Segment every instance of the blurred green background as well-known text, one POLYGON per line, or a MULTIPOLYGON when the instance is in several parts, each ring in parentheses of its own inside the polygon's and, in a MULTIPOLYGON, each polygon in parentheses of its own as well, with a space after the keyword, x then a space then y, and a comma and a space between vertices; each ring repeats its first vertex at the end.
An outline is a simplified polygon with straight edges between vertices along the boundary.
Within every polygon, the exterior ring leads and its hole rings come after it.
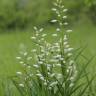
MULTIPOLYGON (((15 74, 15 72, 20 70, 20 66, 16 60, 16 56, 18 56, 20 48, 20 47, 25 45, 26 49, 31 49, 33 45, 30 39, 30 37, 33 33, 33 26, 37 25, 41 27, 45 27, 46 31, 44 32, 49 33, 54 32, 54 29, 55 25, 51 24, 50 21, 54 16, 52 12, 51 13, 52 4, 54 0, 0 0, 0 76, 1 78, 5 76, 10 76, 15 74)), ((70 40, 71 44, 74 48, 78 48, 86 45, 87 43, 87 48, 85 49, 84 54, 89 58, 94 55, 96 54, 96 0, 64 0, 65 7, 69 9, 68 16, 70 24, 69 26, 75 31, 69 36, 71 36, 70 40)), ((93 61, 91 65, 90 70, 96 69, 95 66, 96 60, 93 60, 93 61)), ((49 38, 50 40, 50 35, 49 38)))

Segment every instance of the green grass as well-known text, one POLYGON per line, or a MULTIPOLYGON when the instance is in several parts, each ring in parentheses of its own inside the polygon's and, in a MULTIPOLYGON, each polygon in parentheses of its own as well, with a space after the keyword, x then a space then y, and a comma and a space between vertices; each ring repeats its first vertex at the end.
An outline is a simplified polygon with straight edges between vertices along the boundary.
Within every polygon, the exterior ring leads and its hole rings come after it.
POLYGON ((8 75, 6 76, 13 75, 16 70, 17 70, 19 65, 16 60, 16 56, 18 56, 20 50, 18 49, 20 49, 20 45, 23 44, 28 45, 26 44, 30 42, 29 36, 30 38, 30 35, 31 31, 30 33, 26 32, 12 31, 14 32, 4 33, 5 34, 0 34, 0 77, 4 76, 8 75))
MULTIPOLYGON (((30 29, 26 29, 28 30, 24 30, 24 32, 23 32, 19 30, 17 30, 5 33, 1 33, 0 36, 0 77, 8 76, 13 75, 14 75, 16 71, 20 69, 20 66, 16 60, 16 58, 14 57, 18 56, 20 48, 20 44, 25 44, 27 48, 29 46, 33 47, 32 46, 32 44, 30 38, 31 33, 32 35, 32 30, 30 29)), ((82 22, 80 22, 77 24, 72 28, 75 31, 69 36, 71 36, 70 40, 72 47, 77 48, 85 46, 87 43, 87 47, 85 51, 84 52, 85 55, 89 57, 90 57, 96 54, 96 27, 86 20, 82 22)), ((96 60, 94 60, 91 65, 93 66, 89 69, 91 70, 92 69, 93 71, 93 67, 95 70, 96 68, 94 65, 96 61, 96 60)), ((54 29, 48 27, 46 32, 48 33, 49 31, 49 33, 53 32, 54 29)), ((50 37, 51 36, 47 37, 50 38, 50 37)))

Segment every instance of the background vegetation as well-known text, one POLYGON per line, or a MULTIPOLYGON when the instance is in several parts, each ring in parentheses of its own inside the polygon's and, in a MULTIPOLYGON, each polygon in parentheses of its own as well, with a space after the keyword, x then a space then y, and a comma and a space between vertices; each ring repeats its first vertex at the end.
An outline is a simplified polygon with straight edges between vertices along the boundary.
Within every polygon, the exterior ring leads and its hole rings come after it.
MULTIPOLYGON (((12 29, 17 27, 22 28, 27 27, 31 24, 32 25, 39 24, 37 23, 42 24, 40 23, 44 24, 49 23, 50 18, 53 16, 51 12, 50 11, 50 10, 52 6, 52 0, 45 0, 47 1, 43 0, 0 0, 0 28, 2 29, 6 28, 8 29, 12 29)), ((76 19, 74 20, 80 19, 82 14, 87 16, 89 18, 93 20, 91 21, 95 23, 96 21, 95 22, 96 16, 96 1, 94 0, 68 0, 70 1, 64 0, 64 2, 65 6, 69 8, 69 14, 71 14, 70 20, 71 19, 76 19)))

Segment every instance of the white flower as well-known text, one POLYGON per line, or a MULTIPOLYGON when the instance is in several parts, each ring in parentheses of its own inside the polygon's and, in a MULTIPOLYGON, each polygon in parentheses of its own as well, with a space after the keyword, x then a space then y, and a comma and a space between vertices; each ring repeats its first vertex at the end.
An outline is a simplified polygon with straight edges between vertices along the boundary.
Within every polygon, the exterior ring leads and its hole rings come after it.
POLYGON ((62 15, 58 14, 58 18, 59 17, 62 15))
POLYGON ((57 74, 57 78, 59 79, 62 78, 62 74, 57 74))
POLYGON ((69 73, 69 69, 67 69, 66 72, 69 73))
POLYGON ((47 84, 47 82, 44 82, 45 87, 47 84))
POLYGON ((52 34, 53 37, 57 37, 59 35, 55 34, 52 34))
POLYGON ((28 66, 26 67, 30 69, 31 67, 32 66, 28 66))
POLYGON ((38 40, 38 42, 41 42, 41 40, 38 40))
POLYGON ((16 72, 17 75, 22 75, 22 72, 16 72))
POLYGON ((43 62, 41 61, 39 61, 38 64, 43 64, 43 62))
POLYGON ((59 43, 55 43, 54 42, 55 46, 59 46, 59 43))
POLYGON ((42 54, 37 56, 40 58, 44 57, 43 56, 42 54))
POLYGON ((59 23, 61 27, 62 25, 64 24, 60 22, 61 23, 59 23))
POLYGON ((66 50, 71 51, 75 48, 69 48, 66 50))
POLYGON ((72 53, 68 53, 67 56, 72 56, 73 54, 72 53))
POLYGON ((42 37, 44 37, 48 34, 42 34, 42 37))
POLYGON ((55 75, 55 73, 54 73, 50 75, 50 77, 54 77, 55 75))
POLYGON ((69 49, 64 49, 65 54, 66 53, 69 52, 73 50, 73 48, 67 48, 69 49))
POLYGON ((49 75, 52 73, 48 72, 48 76, 49 75))
POLYGON ((64 9, 63 12, 67 12, 68 10, 69 9, 64 9))
POLYGON ((59 52, 62 50, 58 49, 55 51, 59 52))
POLYGON ((53 23, 57 22, 57 20, 51 20, 52 24, 53 23))
POLYGON ((51 64, 47 64, 47 67, 51 67, 52 65, 51 64))
POLYGON ((60 30, 60 28, 57 28, 56 31, 59 32, 60 30))
POLYGON ((68 49, 64 49, 64 52, 67 53, 68 51, 68 49))
POLYGON ((37 38, 33 36, 33 37, 30 38, 34 40, 37 38))
POLYGON ((20 83, 22 84, 19 84, 20 87, 24 87, 24 84, 20 83))
POLYGON ((44 81, 44 77, 42 76, 39 78, 44 81))
POLYGON ((64 8, 64 5, 62 5, 61 8, 64 8))
POLYGON ((38 50, 34 49, 32 50, 30 51, 32 52, 36 52, 38 50))
POLYGON ((53 88, 51 87, 47 88, 50 90, 53 88))
POLYGON ((55 14, 60 15, 60 12, 58 11, 55 12, 57 13, 55 14))
POLYGON ((55 58, 61 58, 61 55, 56 55, 55 58))
POLYGON ((36 32, 36 36, 39 36, 38 32, 37 34, 36 32))
POLYGON ((49 85, 53 87, 54 86, 58 84, 57 80, 56 82, 53 82, 49 85))
POLYGON ((53 6, 58 6, 58 4, 56 3, 52 3, 55 5, 53 6))
POLYGON ((72 32, 72 30, 66 30, 67 34, 68 33, 72 32))
POLYGON ((44 29, 42 28, 38 31, 42 32, 44 29))
POLYGON ((35 75, 38 75, 36 76, 42 77, 42 74, 39 73, 35 75))
POLYGON ((25 62, 21 61, 18 63, 22 64, 25 62))
POLYGON ((33 30, 37 30, 37 27, 36 26, 32 27, 35 29, 33 30))
POLYGON ((64 63, 66 63, 65 59, 63 62, 64 63))
POLYGON ((36 65, 32 65, 34 66, 32 67, 39 68, 39 66, 35 64, 36 65))
POLYGON ((44 38, 41 38, 41 41, 44 41, 44 38))
POLYGON ((26 52, 24 52, 24 56, 27 56, 28 53, 26 52))
POLYGON ((51 67, 47 66, 47 70, 50 70, 50 68, 51 67))
POLYGON ((69 69, 72 70, 72 65, 69 65, 68 67, 68 71, 69 69))
POLYGON ((71 87, 75 86, 74 85, 74 83, 72 83, 68 86, 71 87))
POLYGON ((61 64, 56 64, 56 66, 61 67, 61 64))
POLYGON ((27 59, 28 61, 32 59, 32 57, 28 57, 27 59))
POLYGON ((66 19, 67 17, 68 16, 63 16, 63 19, 66 19))
POLYGON ((65 22, 64 25, 68 25, 68 22, 65 22))
POLYGON ((57 11, 57 9, 56 8, 52 8, 52 11, 57 11))
POLYGON ((17 57, 15 58, 20 60, 21 58, 22 57, 17 57))
POLYGON ((50 62, 56 62, 54 63, 58 62, 58 59, 51 59, 50 62))
POLYGON ((73 81, 74 79, 74 77, 70 77, 70 80, 73 81))
POLYGON ((71 46, 69 45, 64 46, 67 48, 68 48, 71 46))
POLYGON ((34 74, 29 74, 30 77, 34 76, 32 75, 34 74))
POLYGON ((65 43, 64 41, 64 45, 67 45, 68 44, 67 40, 65 43))
POLYGON ((64 41, 68 40, 67 35, 64 35, 64 41))
POLYGON ((63 58, 58 58, 62 61, 65 59, 63 58))

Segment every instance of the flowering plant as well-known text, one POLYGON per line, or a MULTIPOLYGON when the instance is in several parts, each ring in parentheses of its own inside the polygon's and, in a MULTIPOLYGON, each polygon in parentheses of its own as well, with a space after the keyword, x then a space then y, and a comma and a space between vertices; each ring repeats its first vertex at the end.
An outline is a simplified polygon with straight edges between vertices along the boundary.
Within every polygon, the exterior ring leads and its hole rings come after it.
POLYGON ((52 42, 51 42, 46 39, 48 35, 48 33, 44 33, 44 32, 43 28, 40 28, 34 27, 35 33, 31 38, 34 44, 34 46, 35 48, 31 50, 32 56, 27 52, 25 51, 20 53, 22 54, 18 57, 17 58, 22 66, 23 66, 22 71, 15 73, 17 74, 16 77, 12 78, 12 80, 19 92, 20 92, 21 96, 82 96, 86 93, 85 92, 92 81, 94 79, 90 80, 87 77, 88 82, 89 83, 84 85, 84 84, 81 79, 88 76, 85 74, 82 75, 82 73, 86 72, 85 69, 89 63, 89 60, 87 63, 82 69, 78 71, 76 61, 82 51, 82 50, 75 56, 74 57, 74 53, 76 50, 70 47, 69 40, 69 35, 72 31, 67 27, 68 25, 67 18, 67 14, 68 8, 67 10, 63 4, 62 5, 62 0, 56 0, 56 2, 52 4, 54 4, 54 8, 52 8, 52 10, 56 15, 57 16, 56 19, 51 20, 52 23, 56 23, 58 26, 56 29, 56 31, 50 35, 50 39, 51 38, 55 40, 52 42))

